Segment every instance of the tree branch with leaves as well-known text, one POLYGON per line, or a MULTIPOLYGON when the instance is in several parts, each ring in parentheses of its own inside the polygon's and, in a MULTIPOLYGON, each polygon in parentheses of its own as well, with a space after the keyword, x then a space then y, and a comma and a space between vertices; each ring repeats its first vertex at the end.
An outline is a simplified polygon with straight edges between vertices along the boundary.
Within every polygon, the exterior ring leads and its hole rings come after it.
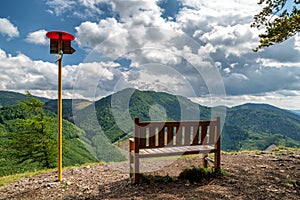
POLYGON ((256 14, 253 19, 254 20, 250 27, 261 29, 265 29, 265 33, 259 34, 260 43, 254 50, 255 52, 261 49, 275 44, 280 43, 288 39, 296 34, 300 31, 300 12, 299 8, 300 0, 261 0, 257 3, 264 6, 260 13, 256 14), (287 4, 292 5, 292 8, 288 8, 287 4))

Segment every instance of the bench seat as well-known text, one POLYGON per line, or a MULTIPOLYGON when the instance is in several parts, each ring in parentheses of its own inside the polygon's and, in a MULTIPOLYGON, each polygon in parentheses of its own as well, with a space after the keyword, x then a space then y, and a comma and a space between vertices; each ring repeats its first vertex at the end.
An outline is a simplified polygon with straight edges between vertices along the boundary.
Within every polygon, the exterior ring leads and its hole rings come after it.
POLYGON ((202 153, 207 153, 214 152, 215 149, 214 146, 210 145, 193 145, 195 146, 191 146, 171 147, 157 148, 141 149, 139 152, 139 156, 140 158, 155 157, 172 156, 181 155, 195 154, 202 153))

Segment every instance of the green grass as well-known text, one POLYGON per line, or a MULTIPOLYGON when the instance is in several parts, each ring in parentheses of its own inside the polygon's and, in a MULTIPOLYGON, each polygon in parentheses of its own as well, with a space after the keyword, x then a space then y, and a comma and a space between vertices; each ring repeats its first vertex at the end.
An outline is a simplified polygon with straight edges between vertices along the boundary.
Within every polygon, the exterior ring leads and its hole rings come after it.
POLYGON ((278 145, 277 147, 272 150, 268 151, 264 150, 252 149, 243 149, 239 151, 222 151, 222 153, 231 154, 238 154, 245 153, 254 152, 258 154, 264 154, 268 152, 274 152, 283 150, 284 151, 299 151, 300 149, 300 148, 296 147, 287 147, 282 145, 278 145))
POLYGON ((45 170, 41 170, 33 172, 26 172, 18 174, 11 175, 7 176, 0 177, 0 186, 4 186, 3 185, 11 183, 16 182, 24 178, 28 178, 39 175, 44 173, 53 172, 56 170, 54 169, 49 169, 45 170))

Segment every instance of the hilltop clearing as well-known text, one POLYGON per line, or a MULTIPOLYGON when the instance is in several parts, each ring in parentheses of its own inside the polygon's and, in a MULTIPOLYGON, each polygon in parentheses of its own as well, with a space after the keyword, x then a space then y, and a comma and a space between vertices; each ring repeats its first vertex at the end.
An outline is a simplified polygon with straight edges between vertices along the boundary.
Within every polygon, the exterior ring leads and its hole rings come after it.
MULTIPOLYGON (((29 178, 25 178, 17 182, 0 186, 0 199, 82 199, 290 199, 298 199, 300 195, 300 150, 283 149, 270 152, 262 152, 222 153, 222 169, 226 172, 225 176, 204 181, 200 183, 192 183, 186 180, 179 180, 178 176, 185 168, 199 165, 200 161, 198 157, 186 157, 175 160, 169 165, 157 171, 145 174, 150 180, 142 182, 140 185, 131 184, 128 173, 115 170, 112 168, 119 167, 127 167, 127 163, 104 164, 104 165, 99 164, 64 170, 63 175, 64 179, 63 182, 56 182, 56 172, 48 173, 29 178), (148 175, 155 175, 155 178, 151 177, 148 175)), ((163 165, 164 160, 156 160, 144 163, 146 167, 150 165, 163 165)))

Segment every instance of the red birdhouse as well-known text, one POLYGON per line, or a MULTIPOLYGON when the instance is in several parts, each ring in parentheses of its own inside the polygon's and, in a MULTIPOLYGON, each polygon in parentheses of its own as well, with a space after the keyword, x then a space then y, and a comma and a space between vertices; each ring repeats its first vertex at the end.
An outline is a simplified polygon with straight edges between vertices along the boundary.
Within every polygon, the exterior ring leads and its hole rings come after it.
POLYGON ((45 35, 49 38, 50 38, 50 54, 60 54, 60 50, 62 50, 63 54, 73 54, 75 51, 75 49, 71 47, 71 41, 74 40, 74 36, 71 34, 66 32, 58 31, 51 31, 53 32, 49 32, 45 35))

